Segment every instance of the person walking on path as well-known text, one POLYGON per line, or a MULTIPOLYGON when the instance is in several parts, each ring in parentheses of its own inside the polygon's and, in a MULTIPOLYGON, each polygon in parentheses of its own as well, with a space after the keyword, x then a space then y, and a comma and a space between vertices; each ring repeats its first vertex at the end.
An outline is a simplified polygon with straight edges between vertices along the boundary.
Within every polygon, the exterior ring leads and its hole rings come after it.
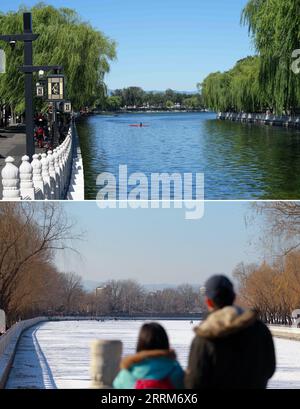
POLYGON ((177 361, 175 352, 170 349, 168 337, 163 327, 157 323, 148 323, 143 325, 140 331, 137 347, 137 351, 134 355, 126 357, 122 360, 119 373, 113 383, 114 389, 179 389, 183 388, 184 382, 184 372, 180 365, 177 361))
POLYGON ((198 390, 210 388, 223 389, 227 388, 232 389, 265 389, 276 368, 276 361, 273 341, 271 333, 265 324, 259 320, 256 311, 246 310, 233 305, 236 298, 233 285, 227 277, 220 275, 210 278, 205 285, 206 293, 206 304, 210 313, 207 319, 195 329, 196 335, 191 346, 187 371, 186 370, 185 384, 186 388, 198 390))

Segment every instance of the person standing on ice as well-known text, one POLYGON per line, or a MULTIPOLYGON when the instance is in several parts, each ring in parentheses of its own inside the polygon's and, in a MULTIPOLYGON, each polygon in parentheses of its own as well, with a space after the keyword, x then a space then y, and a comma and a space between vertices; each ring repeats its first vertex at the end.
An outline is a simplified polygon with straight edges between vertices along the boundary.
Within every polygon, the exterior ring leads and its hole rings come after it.
POLYGON ((136 354, 124 358, 121 363, 120 367, 120 371, 113 383, 114 389, 181 389, 184 385, 184 372, 180 365, 177 361, 175 352, 170 349, 167 333, 161 325, 157 323, 148 323, 143 325, 140 331, 137 345, 136 354))
POLYGON ((207 388, 226 389, 247 388, 258 389, 265 389, 276 368, 276 362, 273 339, 269 330, 265 324, 259 320, 256 312, 250 310, 246 311, 239 307, 233 305, 236 297, 233 285, 227 277, 220 275, 210 277, 205 286, 206 292, 206 304, 210 313, 207 319, 195 329, 196 335, 192 343, 189 357, 189 361, 185 379, 185 388, 198 390, 207 388))

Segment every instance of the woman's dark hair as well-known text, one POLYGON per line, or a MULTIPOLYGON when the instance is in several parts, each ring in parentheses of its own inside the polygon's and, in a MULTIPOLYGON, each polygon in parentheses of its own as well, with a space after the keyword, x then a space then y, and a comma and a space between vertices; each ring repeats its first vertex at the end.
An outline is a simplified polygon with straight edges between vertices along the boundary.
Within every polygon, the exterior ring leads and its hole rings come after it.
POLYGON ((157 323, 148 323, 143 325, 140 331, 137 346, 137 352, 148 350, 169 350, 170 346, 169 345, 169 341, 167 333, 161 325, 157 323))

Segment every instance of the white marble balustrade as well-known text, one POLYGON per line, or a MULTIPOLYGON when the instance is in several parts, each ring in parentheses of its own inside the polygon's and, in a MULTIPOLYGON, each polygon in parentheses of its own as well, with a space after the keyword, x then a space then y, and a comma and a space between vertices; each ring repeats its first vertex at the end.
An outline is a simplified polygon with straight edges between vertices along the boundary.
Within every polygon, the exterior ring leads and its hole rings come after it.
POLYGON ((21 165, 18 167, 14 164, 15 160, 11 155, 5 159, 5 165, 1 173, 2 179, 3 195, 2 200, 8 201, 29 200, 58 200, 65 199, 68 190, 72 167, 73 154, 72 149, 73 140, 72 135, 72 128, 70 127, 66 138, 57 148, 52 151, 50 149, 47 153, 37 154, 33 155, 31 163, 28 156, 23 156, 21 165))

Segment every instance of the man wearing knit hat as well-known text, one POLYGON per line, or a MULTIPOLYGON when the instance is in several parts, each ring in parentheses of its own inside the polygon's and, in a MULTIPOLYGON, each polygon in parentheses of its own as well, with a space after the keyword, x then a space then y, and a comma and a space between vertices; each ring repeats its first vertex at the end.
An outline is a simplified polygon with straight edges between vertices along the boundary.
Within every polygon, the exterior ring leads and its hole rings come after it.
POLYGON ((192 343, 185 383, 188 389, 201 389, 210 388, 223 389, 228 388, 232 389, 241 388, 263 389, 267 387, 268 381, 274 374, 276 367, 275 351, 271 333, 265 324, 259 320, 256 312, 249 310, 245 311, 239 307, 235 306, 234 302, 236 297, 233 285, 227 277, 220 275, 210 277, 205 286, 205 298, 207 307, 210 313, 208 317, 195 331, 196 335, 192 343))

